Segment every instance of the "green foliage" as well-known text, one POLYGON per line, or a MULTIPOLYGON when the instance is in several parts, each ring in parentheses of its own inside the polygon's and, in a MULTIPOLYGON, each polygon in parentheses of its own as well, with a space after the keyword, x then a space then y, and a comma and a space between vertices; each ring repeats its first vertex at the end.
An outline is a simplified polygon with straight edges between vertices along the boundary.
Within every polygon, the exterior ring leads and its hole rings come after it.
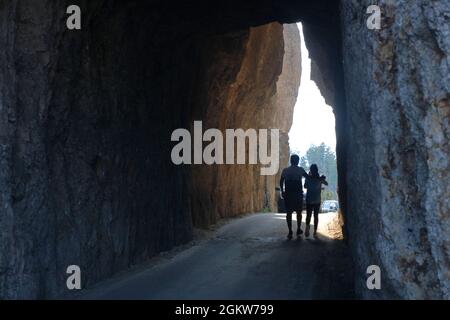
POLYGON ((322 191, 321 197, 322 201, 331 200, 336 200, 336 196, 334 192, 330 191, 325 189, 325 190, 322 191))
POLYGON ((337 200, 337 171, 336 156, 330 147, 323 143, 318 146, 312 145, 308 150, 305 155, 301 156, 300 165, 308 171, 311 164, 315 164, 319 167, 319 171, 320 175, 326 175, 329 186, 325 188, 324 192, 322 194, 322 200, 337 200))
POLYGON ((300 166, 304 168, 307 168, 308 166, 308 162, 306 156, 302 156, 300 159, 300 166))
POLYGON ((273 211, 268 207, 264 207, 262 211, 262 213, 270 213, 273 211))

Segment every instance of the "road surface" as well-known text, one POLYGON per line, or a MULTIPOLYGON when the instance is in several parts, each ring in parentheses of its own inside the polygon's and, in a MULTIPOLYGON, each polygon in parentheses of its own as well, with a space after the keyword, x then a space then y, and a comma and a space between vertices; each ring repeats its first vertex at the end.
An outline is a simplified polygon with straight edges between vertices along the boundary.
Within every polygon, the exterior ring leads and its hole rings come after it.
POLYGON ((208 238, 194 243, 189 247, 171 254, 164 254, 149 265, 122 275, 97 286, 81 298, 88 299, 248 299, 345 299, 352 298, 352 273, 346 247, 343 241, 333 239, 331 226, 336 214, 320 214, 319 239, 295 239, 290 241, 286 239, 287 232, 285 215, 260 213, 232 220, 210 234, 208 238))

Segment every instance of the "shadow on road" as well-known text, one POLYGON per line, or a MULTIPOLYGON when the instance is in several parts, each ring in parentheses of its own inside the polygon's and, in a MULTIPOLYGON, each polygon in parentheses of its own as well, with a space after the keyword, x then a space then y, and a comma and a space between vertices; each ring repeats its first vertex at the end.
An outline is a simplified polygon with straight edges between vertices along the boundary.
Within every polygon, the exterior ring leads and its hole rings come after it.
POLYGON ((291 241, 286 240, 287 229, 283 214, 253 214, 252 215, 230 221, 212 234, 209 239, 178 252, 169 258, 147 266, 137 271, 128 273, 86 292, 83 299, 180 299, 184 300, 199 299, 209 300, 214 299, 255 299, 260 300, 273 299, 353 299, 353 278, 348 251, 344 241, 333 239, 327 235, 327 217, 321 216, 323 224, 319 230, 320 234, 318 239, 295 238, 291 241))

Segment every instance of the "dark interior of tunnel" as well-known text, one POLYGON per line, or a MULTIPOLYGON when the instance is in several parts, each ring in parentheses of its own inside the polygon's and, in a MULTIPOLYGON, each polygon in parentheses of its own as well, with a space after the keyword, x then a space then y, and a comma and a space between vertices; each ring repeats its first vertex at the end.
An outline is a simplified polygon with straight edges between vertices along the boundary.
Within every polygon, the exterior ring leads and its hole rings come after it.
MULTIPOLYGON (((244 166, 222 168, 201 166, 174 166, 170 157, 172 146, 170 135, 177 128, 191 128, 193 121, 202 119, 206 127, 223 129, 237 127, 273 127, 293 119, 278 119, 273 101, 277 94, 277 81, 281 78, 284 56, 283 25, 302 21, 306 43, 312 59, 312 75, 327 103, 333 106, 336 121, 339 198, 346 241, 351 244, 354 239, 346 219, 360 220, 349 211, 348 163, 360 161, 358 157, 349 158, 350 132, 344 65, 343 8, 341 1, 236 0, 196 1, 112 0, 46 1, 31 4, 26 1, 3 3, 0 9, 0 46, 6 49, 0 55, 0 64, 5 65, 0 82, 17 84, 1 87, 4 105, 13 106, 2 120, 1 137, 9 147, 2 149, 2 155, 11 170, 2 172, 1 196, 8 209, 1 220, 4 230, 15 230, 13 237, 3 236, 1 248, 3 274, 0 280, 0 298, 43 298, 64 296, 67 292, 60 285, 66 276, 64 267, 75 262, 93 271, 83 280, 88 287, 192 239, 194 228, 207 228, 220 220, 275 207, 274 191, 278 177, 260 177, 258 167, 244 166), (73 2, 83 8, 83 29, 72 32, 65 28, 66 7, 73 2)), ((368 254, 378 262, 385 258, 374 249, 380 222, 368 227, 368 254)), ((354 21, 366 11, 353 7, 344 12, 354 21)), ((288 156, 287 132, 282 132, 284 162, 288 156)), ((352 193, 371 190, 372 184, 360 187, 355 182, 352 193)), ((396 290, 387 285, 385 296, 398 297, 396 290)), ((359 111, 355 116, 368 120, 371 116, 359 111)), ((381 206, 376 200, 369 200, 375 211, 381 206)), ((361 246, 359 241, 351 252, 357 254, 361 246)), ((370 176, 375 167, 367 165, 370 176)), ((406 192, 420 193, 414 188, 406 192)), ((430 283, 439 282, 431 276, 430 283)))
MULTIPOLYGON (((344 122, 345 112, 340 61, 338 1, 141 1, 79 1, 79 5, 84 8, 83 29, 77 32, 69 32, 55 22, 64 19, 58 8, 64 4, 50 4, 35 11, 48 30, 30 30, 26 24, 19 26, 18 49, 13 53, 19 56, 17 78, 22 84, 14 94, 21 97, 16 122, 24 125, 23 134, 17 133, 17 140, 26 139, 26 133, 32 134, 34 158, 21 158, 20 149, 14 150, 14 171, 18 178, 12 193, 14 211, 19 212, 22 223, 33 221, 24 233, 25 238, 35 244, 25 246, 23 254, 32 256, 33 260, 24 271, 24 277, 33 279, 29 285, 13 277, 4 284, 4 288, 22 287, 18 295, 48 296, 59 293, 54 280, 65 276, 57 268, 75 259, 87 266, 95 265, 95 271, 85 281, 89 285, 135 264, 142 263, 157 253, 191 240, 193 227, 206 227, 223 218, 263 209, 267 188, 261 181, 253 179, 256 186, 242 186, 255 189, 257 200, 251 200, 244 190, 228 190, 238 183, 228 176, 195 169, 175 167, 170 160, 170 133, 177 128, 188 128, 195 119, 203 119, 210 126, 252 126, 251 120, 239 115, 240 110, 207 110, 212 98, 220 99, 222 92, 235 80, 249 36, 249 28, 278 21, 277 33, 282 40, 282 23, 304 22, 307 43, 322 79, 320 85, 328 101, 335 106, 339 124, 344 122), (39 119, 29 122, 25 118, 35 110, 27 110, 43 93, 49 106, 39 119), (38 39, 46 33, 49 48, 44 57, 32 56, 29 47, 40 45, 38 39), (209 191, 215 183, 223 199, 214 199, 209 191), (37 90, 32 88, 29 78, 42 79, 37 90), (43 67, 34 64, 37 59, 46 59, 49 63, 43 67), (43 238, 53 239, 52 248, 41 242, 43 238), (224 195, 236 194, 231 206, 224 195), (225 119, 225 112, 237 114, 232 118, 225 119), (46 122, 45 128, 39 128, 40 122, 46 122), (215 87, 208 86, 211 81, 215 81, 215 87)), ((283 45, 278 38, 279 45, 269 52, 273 61, 282 61, 283 45)), ((273 65, 274 74, 263 84, 273 90, 280 67, 273 65)), ((30 15, 26 3, 17 3, 16 15, 30 15)), ((343 157, 345 153, 339 150, 338 156, 343 157)))

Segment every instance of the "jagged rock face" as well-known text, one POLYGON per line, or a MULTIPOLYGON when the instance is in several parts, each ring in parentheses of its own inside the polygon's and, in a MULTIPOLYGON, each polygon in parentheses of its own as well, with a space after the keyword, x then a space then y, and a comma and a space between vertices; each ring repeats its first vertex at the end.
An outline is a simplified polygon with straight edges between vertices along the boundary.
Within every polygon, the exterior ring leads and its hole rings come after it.
MULTIPOLYGON (((192 120, 203 120, 204 130, 215 127, 225 134, 225 129, 280 129, 280 163, 285 166, 289 154, 288 135, 291 124, 300 81, 300 39, 298 29, 295 25, 288 25, 284 27, 277 22, 245 31, 208 39, 203 42, 201 56, 207 56, 205 65, 201 67, 201 75, 197 78, 199 91, 193 103, 192 120)), ((193 166, 192 171, 192 212, 195 226, 206 226, 217 221, 218 218, 229 217, 250 212, 259 212, 265 209, 276 210, 275 188, 279 180, 279 174, 271 176, 262 176, 260 172, 261 165, 233 165, 193 166)))
MULTIPOLYGON (((284 48, 283 71, 277 83, 277 93, 275 97, 275 107, 273 111, 266 114, 266 119, 269 126, 280 129, 280 169, 278 174, 275 178, 274 185, 278 186, 282 169, 289 165, 290 158, 289 139, 289 132, 292 126, 294 107, 297 101, 301 78, 302 69, 300 36, 298 27, 295 25, 284 24, 284 48)), ((277 198, 273 186, 270 186, 267 191, 269 195, 270 203, 270 207, 275 213, 278 209, 276 205, 277 198)))
MULTIPOLYGON (((154 10, 150 2, 137 2, 83 1, 83 26, 81 31, 66 31, 65 26, 65 9, 69 3, 13 1, 0 5, 0 66, 0 162, 0 194, 1 200, 0 231, 0 297, 5 298, 31 298, 67 295, 66 267, 73 264, 81 266, 83 287, 87 287, 158 253, 191 239, 193 222, 204 227, 224 216, 256 211, 273 202, 274 177, 262 179, 256 166, 220 170, 205 178, 200 169, 173 165, 170 156, 173 145, 169 138, 175 128, 189 128, 195 118, 220 129, 242 126, 280 127, 284 133, 283 155, 287 157, 286 135, 294 104, 278 103, 277 80, 288 77, 283 70, 284 43, 282 26, 277 23, 257 28, 218 34, 209 29, 207 34, 200 33, 194 22, 181 21, 179 27, 160 21, 168 12, 154 10), (270 117, 279 106, 287 117, 270 117), (191 206, 196 212, 191 217, 191 206)), ((283 80, 292 86, 292 95, 296 96, 300 73, 298 62, 291 80, 283 80)), ((291 60, 300 55, 298 39, 285 46, 291 60)))
POLYGON ((365 27, 365 9, 372 1, 344 1, 342 7, 344 64, 347 104, 347 126, 348 130, 347 189, 348 209, 346 213, 350 241, 359 276, 357 282, 359 294, 364 297, 450 298, 450 164, 449 127, 450 111, 450 3, 446 1, 380 1, 383 18, 381 31, 372 31, 365 27), (382 268, 383 291, 370 291, 365 288, 364 270, 374 263, 382 268))
POLYGON ((183 170, 174 166, 170 158, 172 129, 183 126, 184 89, 191 71, 188 41, 180 41, 176 48, 164 46, 160 32, 150 32, 154 19, 149 19, 148 12, 132 6, 99 2, 84 3, 82 31, 65 31, 65 5, 51 1, 5 1, 0 7, 0 66, 0 150, 1 155, 0 180, 1 211, 0 218, 0 296, 4 298, 25 298, 48 297, 67 292, 65 284, 67 266, 74 264, 81 266, 83 286, 88 286, 134 264, 142 262, 159 252, 191 239, 191 220, 183 170), (129 23, 131 14, 138 22, 152 21, 146 25, 129 23), (173 81, 176 72, 164 72, 177 65, 177 81, 173 81))

